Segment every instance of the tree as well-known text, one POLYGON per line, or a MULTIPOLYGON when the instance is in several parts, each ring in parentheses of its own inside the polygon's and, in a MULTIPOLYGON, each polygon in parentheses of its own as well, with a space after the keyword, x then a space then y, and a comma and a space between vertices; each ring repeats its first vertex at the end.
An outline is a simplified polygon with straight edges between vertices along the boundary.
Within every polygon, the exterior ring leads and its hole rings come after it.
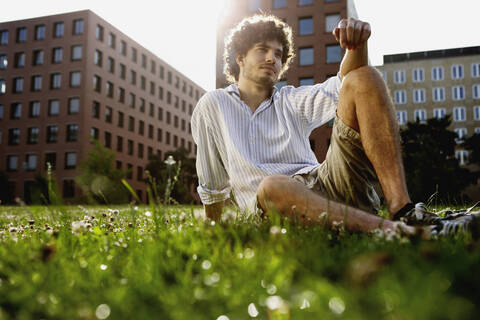
POLYGON ((474 177, 470 171, 460 167, 458 161, 455 157, 456 135, 455 133, 447 129, 451 122, 450 116, 440 119, 433 118, 428 119, 426 123, 413 122, 409 122, 405 129, 401 130, 401 134, 403 151, 403 156, 408 188, 413 201, 425 201, 435 194, 440 198, 443 203, 455 201, 459 201, 462 198, 461 193, 464 188, 474 181, 474 177))
POLYGON ((10 204, 14 203, 14 196, 13 191, 9 182, 9 181, 8 177, 6 173, 2 171, 0 171, 0 204, 10 204))
POLYGON ((93 140, 93 148, 89 150, 87 158, 80 164, 79 168, 81 175, 76 178, 76 182, 80 185, 89 199, 101 203, 115 204, 128 202, 128 192, 120 180, 126 176, 126 172, 114 168, 114 162, 115 156, 114 152, 103 146, 97 140, 93 140))
MULTIPOLYGON (((189 151, 184 148, 179 148, 179 149, 165 153, 165 159, 171 155, 177 163, 181 161, 181 166, 177 181, 175 184, 171 193, 171 197, 179 203, 185 204, 195 202, 191 192, 194 188, 197 179, 196 174, 195 159, 188 156, 189 151)), ((154 154, 150 159, 145 169, 149 171, 152 178, 154 178, 156 182, 156 188, 158 196, 162 199, 167 185, 168 177, 168 168, 163 159, 158 154, 154 154)), ((150 186, 153 189, 152 181, 148 181, 148 178, 146 181, 150 186)))
POLYGON ((480 133, 476 133, 469 137, 469 138, 465 139, 464 146, 466 149, 470 150, 469 161, 469 163, 473 164, 477 164, 480 165, 480 133))

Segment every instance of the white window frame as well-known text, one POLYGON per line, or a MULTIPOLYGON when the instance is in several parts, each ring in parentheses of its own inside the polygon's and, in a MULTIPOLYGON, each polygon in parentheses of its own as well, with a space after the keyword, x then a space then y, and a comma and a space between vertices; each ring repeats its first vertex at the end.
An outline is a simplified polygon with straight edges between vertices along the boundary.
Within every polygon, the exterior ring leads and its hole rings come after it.
POLYGON ((465 89, 463 85, 458 85, 460 86, 453 86, 452 89, 452 100, 458 101, 460 100, 464 100, 465 98, 465 89))
POLYGON ((472 95, 473 99, 480 99, 480 84, 474 84, 472 87, 472 95))
POLYGON ((467 128, 455 128, 454 131, 457 135, 457 138, 454 140, 458 143, 461 143, 467 135, 467 128))
POLYGON ((425 123, 427 118, 427 116, 426 109, 415 109, 414 112, 414 121, 418 121, 416 120, 418 119, 420 123, 425 123))
POLYGON ((432 67, 431 73, 433 82, 434 81, 440 81, 444 80, 444 70, 443 66, 434 66, 436 67, 432 67))
POLYGON ((399 105, 406 104, 407 101, 406 96, 406 90, 395 90, 395 94, 394 92, 395 98, 395 104, 399 105))
POLYGON ((471 68, 471 74, 472 78, 476 78, 480 77, 480 63, 472 63, 471 68))
POLYGON ((454 107, 453 110, 454 118, 453 116, 453 121, 456 122, 461 122, 466 121, 466 108, 462 106, 458 106, 460 107, 454 107))
POLYGON ((414 89, 413 92, 414 103, 425 103, 426 99, 425 89, 414 89))
POLYGON ((480 106, 474 106, 473 109, 474 120, 480 120, 480 106))
POLYGON ((397 113, 397 120, 399 125, 403 125, 407 123, 408 122, 407 111, 405 110, 398 110, 397 113))
POLYGON ((461 64, 454 64, 456 65, 452 65, 451 70, 451 78, 454 80, 463 79, 464 75, 463 69, 463 65, 461 64))
POLYGON ((412 78, 413 82, 417 83, 422 82, 424 82, 425 76, 424 77, 425 71, 424 73, 424 68, 414 68, 412 71, 412 78))
POLYGON ((433 114, 435 118, 440 119, 444 118, 446 114, 446 108, 436 108, 433 110, 433 114))
POLYGON ((456 150, 455 153, 455 158, 459 160, 459 164, 462 165, 463 165, 467 164, 468 160, 468 151, 464 150, 456 150))
POLYGON ((402 84, 405 83, 405 70, 403 69, 399 69, 401 70, 395 70, 394 73, 394 83, 398 84, 402 84))
POLYGON ((432 98, 434 102, 438 102, 445 101, 445 88, 443 87, 434 87, 432 91, 432 98))

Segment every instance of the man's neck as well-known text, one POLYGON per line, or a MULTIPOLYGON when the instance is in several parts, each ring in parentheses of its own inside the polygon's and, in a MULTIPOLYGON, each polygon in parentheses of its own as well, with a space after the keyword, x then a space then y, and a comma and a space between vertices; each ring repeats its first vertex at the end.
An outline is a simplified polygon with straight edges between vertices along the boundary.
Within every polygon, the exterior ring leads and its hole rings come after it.
POLYGON ((262 85, 260 85, 244 79, 240 79, 237 85, 240 93, 240 97, 242 101, 244 101, 251 110, 253 114, 263 101, 270 97, 273 91, 273 87, 269 87, 262 85))

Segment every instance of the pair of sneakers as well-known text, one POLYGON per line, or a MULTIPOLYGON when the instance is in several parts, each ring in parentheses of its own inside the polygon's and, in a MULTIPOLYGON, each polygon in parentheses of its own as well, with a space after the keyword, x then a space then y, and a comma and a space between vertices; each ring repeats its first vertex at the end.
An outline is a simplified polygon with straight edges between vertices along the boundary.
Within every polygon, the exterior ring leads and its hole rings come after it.
POLYGON ((423 202, 408 207, 394 215, 393 220, 405 222, 407 225, 420 226, 431 226, 431 235, 436 236, 452 236, 470 233, 473 238, 480 238, 480 211, 473 211, 479 203, 476 204, 470 208, 462 210, 446 210, 442 211, 437 214, 428 210, 423 202))

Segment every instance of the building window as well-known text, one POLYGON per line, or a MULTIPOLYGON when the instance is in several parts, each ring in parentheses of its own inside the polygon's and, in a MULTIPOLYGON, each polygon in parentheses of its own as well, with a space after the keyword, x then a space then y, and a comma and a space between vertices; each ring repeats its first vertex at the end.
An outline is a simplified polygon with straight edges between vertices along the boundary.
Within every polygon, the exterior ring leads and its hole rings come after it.
POLYGON ((394 93, 395 99, 395 103, 398 104, 405 104, 406 102, 406 91, 404 90, 396 90, 394 93))
POLYGON ((104 134, 104 140, 105 138, 104 146, 107 148, 111 148, 111 133, 107 131, 105 131, 104 134))
POLYGON ((54 23, 54 37, 56 38, 60 38, 64 36, 64 23, 62 22, 56 22, 58 23, 54 23))
POLYGON ((135 119, 131 116, 129 116, 128 129, 130 132, 134 132, 135 130, 135 119))
POLYGON ((95 91, 100 93, 101 91, 101 77, 97 75, 94 75, 93 78, 93 87, 95 91))
POLYGON ((465 98, 465 93, 464 86, 456 86, 452 87, 452 92, 453 100, 464 100, 465 98))
POLYGON ((38 127, 29 127, 27 133, 27 143, 30 144, 36 144, 38 143, 39 129, 38 127))
POLYGON ((472 95, 474 99, 480 99, 480 84, 476 84, 472 86, 472 95))
POLYGON ((140 144, 139 142, 137 150, 138 154, 138 157, 142 159, 143 159, 144 155, 144 146, 141 142, 140 144))
POLYGON ((11 106, 10 115, 10 119, 20 119, 21 117, 22 104, 20 103, 12 103, 11 106))
POLYGON ((129 104, 130 108, 134 109, 135 108, 135 104, 136 98, 135 94, 131 93, 129 95, 129 104))
POLYGON ((444 79, 444 71, 443 67, 439 66, 437 67, 433 67, 432 70, 432 80, 435 81, 440 81, 444 79))
POLYGON ((276 9, 285 8, 286 6, 286 0, 273 0, 273 8, 276 9))
POLYGON ((475 78, 480 77, 480 63, 473 63, 471 66, 471 73, 473 78, 475 78))
POLYGON ((326 63, 337 63, 341 61, 342 55, 342 51, 340 45, 327 45, 326 48, 326 63))
POLYGON ((29 116, 29 117, 34 118, 35 118, 39 117, 40 113, 40 102, 38 101, 33 101, 30 103, 29 116))
POLYGON ((167 74, 167 82, 168 84, 172 84, 172 75, 171 71, 168 71, 167 74))
POLYGON ((480 120, 480 106, 474 106, 473 108, 474 120, 480 120))
POLYGON ((6 81, 4 79, 0 79, 0 94, 5 94, 6 90, 6 81))
POLYGON ((455 128, 454 131, 456 133, 457 137, 455 140, 457 143, 462 143, 464 139, 464 138, 467 134, 467 129, 465 128, 455 128))
POLYGON ((176 149, 178 146, 178 136, 176 135, 174 135, 173 144, 173 145, 176 149))
POLYGON ((171 124, 171 113, 172 112, 168 111, 166 113, 166 122, 167 124, 171 124))
POLYGON ((186 130, 186 122, 183 118, 181 121, 181 130, 184 131, 186 130))
POLYGON ((0 104, 0 120, 2 120, 4 116, 4 108, 2 104, 0 104))
POLYGON ((108 81, 106 83, 106 93, 107 97, 112 98, 113 98, 114 90, 114 86, 112 82, 108 81))
POLYGON ((141 88, 142 90, 146 90, 146 78, 143 76, 141 76, 141 88))
POLYGON ((404 110, 399 110, 401 111, 397 111, 397 120, 399 125, 403 125, 407 123, 407 112, 404 110))
POLYGON ((441 119, 445 117, 446 113, 446 109, 444 108, 435 108, 433 111, 434 117, 438 119, 441 119))
POLYGON ((405 70, 395 70, 394 73, 394 83, 398 84, 405 83, 405 70))
POLYGON ((414 89, 413 95, 414 99, 414 103, 424 103, 425 101, 425 89, 414 89))
POLYGON ((159 121, 163 121, 163 109, 162 107, 158 107, 157 117, 159 121))
POLYGON ((106 105, 105 112, 105 122, 110 123, 112 123, 113 113, 113 111, 111 107, 107 106, 106 105))
POLYGON ((300 48, 299 51, 299 65, 302 66, 313 65, 314 61, 314 52, 313 48, 309 47, 310 48, 300 48))
POLYGON ((136 85, 136 72, 134 70, 130 70, 130 82, 132 85, 136 85))
POLYGON ((138 134, 139 133, 142 137, 144 134, 144 130, 145 124, 143 120, 139 120, 138 134))
POLYGON ((76 152, 66 152, 65 155, 65 169, 73 169, 76 167, 77 161, 77 156, 76 152))
POLYGON ((99 50, 95 50, 94 55, 94 64, 100 67, 102 66, 102 61, 103 53, 99 50))
POLYGON ((19 43, 26 42, 27 38, 27 31, 26 27, 19 27, 21 28, 17 28, 17 36, 16 41, 19 43))
POLYGON ((80 87, 81 83, 81 72, 79 71, 74 71, 70 73, 70 85, 73 89, 74 88, 80 87))
POLYGON ((131 51, 131 60, 136 63, 137 61, 137 52, 136 48, 133 48, 132 46, 131 51))
POLYGON ((426 110, 424 109, 417 109, 415 110, 414 111, 414 121, 419 121, 421 123, 425 123, 426 121, 426 110))
POLYGON ((109 57, 108 56, 107 65, 107 71, 110 73, 114 74, 115 68, 115 60, 113 58, 109 57))
MULTIPOLYGON (((137 181, 143 181, 143 168, 141 166, 137 166, 137 181)), ((137 190, 137 191, 141 191, 136 193, 138 194, 139 193, 142 191, 141 190, 137 190)), ((141 195, 138 196, 141 197, 141 195)))
POLYGON ((464 150, 456 150, 455 152, 455 156, 457 160, 458 160, 460 165, 464 165, 467 164, 468 158, 468 151, 464 150))
POLYGON ((166 144, 169 145, 170 145, 171 136, 170 132, 166 131, 165 140, 166 140, 166 144))
POLYGON ((118 118, 117 125, 119 128, 123 128, 124 124, 124 113, 120 111, 118 111, 118 118))
POLYGON ((305 86, 314 85, 314 81, 313 77, 309 77, 305 78, 300 78, 299 83, 300 86, 305 86))
POLYGON ((119 136, 117 136, 117 140, 116 149, 117 152, 123 152, 123 137, 119 136))
POLYGON ((125 80, 126 76, 126 66, 124 64, 120 64, 120 78, 124 80, 125 80))
POLYGON ((164 68, 165 67, 161 66, 159 68, 159 75, 160 79, 164 79, 164 68))
POLYGON ((57 116, 59 113, 59 100, 50 100, 49 102, 48 115, 51 116, 57 116))
POLYGON ((25 163, 26 165, 25 169, 28 171, 33 171, 37 169, 38 154, 27 154, 25 163))
POLYGON ((96 28, 96 39, 100 41, 103 41, 103 37, 104 29, 101 25, 97 25, 96 28))
POLYGON ((125 90, 123 88, 119 87, 117 91, 118 95, 118 101, 122 103, 126 102, 125 101, 125 90))
POLYGON ((150 81, 150 93, 151 95, 155 95, 155 83, 152 81, 150 81))
POLYGON ((313 4, 313 0, 298 0, 298 5, 301 6, 309 5, 313 4))
POLYGON ((0 45, 7 45, 8 43, 8 37, 9 35, 8 30, 1 30, 0 33, 0 45))
POLYGON ((99 119, 100 115, 100 103, 96 101, 93 101, 92 110, 92 116, 95 118, 99 119))
POLYGON ((78 20, 74 20, 73 25, 73 34, 75 35, 79 35, 84 33, 84 23, 83 19, 76 19, 78 20))
POLYGON ((60 47, 56 48, 53 48, 52 53, 52 63, 54 63, 54 64, 62 62, 63 58, 63 49, 60 47))
POLYGON ((7 171, 16 171, 18 168, 18 156, 16 155, 8 155, 7 158, 7 171))
POLYGON ((20 141, 20 129, 16 128, 11 128, 10 130, 9 128, 8 143, 10 145, 18 145, 20 141))
POLYGON ((457 122, 461 122, 466 120, 466 108, 464 107, 454 107, 454 121, 457 122))
POLYGON ((13 79, 13 93, 22 93, 23 91, 23 87, 24 81, 23 77, 17 77, 13 79))
POLYGON ((157 140, 158 142, 162 142, 162 130, 161 128, 157 128, 157 140))
POLYGON ((148 138, 153 139, 154 131, 153 125, 149 124, 148 127, 148 138))
POLYGON ((145 113, 145 99, 141 98, 140 99, 140 106, 139 108, 140 112, 145 113))
POLYGON ((463 65, 452 65, 451 70, 451 75, 452 79, 462 79, 463 77, 463 65))
POLYGON ((49 143, 56 143, 58 139, 58 126, 56 125, 50 125, 52 126, 47 126, 47 138, 46 142, 49 143))
POLYGON ((94 140, 98 140, 99 138, 99 129, 94 127, 92 127, 90 133, 92 139, 94 140))
POLYGON ((304 18, 300 18, 298 21, 298 31, 299 35, 308 35, 313 34, 313 18, 311 17, 306 17, 304 18))
POLYGON ((36 76, 32 76, 32 80, 31 83, 32 87, 31 90, 34 91, 40 91, 42 87, 42 76, 38 75, 34 75, 36 76))
POLYGON ((48 165, 50 164, 51 169, 54 170, 56 169, 56 153, 54 152, 49 152, 45 154, 45 169, 48 169, 48 165))
POLYGON ((126 56, 127 54, 127 45, 125 41, 121 40, 120 43, 120 51, 123 56, 126 56))
POLYGON ((33 53, 33 57, 32 64, 35 66, 39 65, 43 65, 44 61, 44 51, 42 50, 34 50, 33 53))
POLYGON ((413 82, 424 82, 424 69, 422 68, 416 68, 412 70, 412 74, 413 82))
POLYGON ((341 19, 340 14, 331 14, 325 16, 325 32, 329 33, 333 31, 337 26, 341 19))
POLYGON ((35 26, 35 40, 41 40, 45 39, 46 35, 46 29, 45 25, 39 25, 35 26))
POLYGON ((149 103, 149 115, 150 117, 154 117, 154 105, 153 103, 149 103))
POLYGON ((174 117, 174 127, 177 128, 178 128, 179 124, 179 118, 176 114, 174 117))
POLYGON ((53 89, 60 89, 61 87, 61 74, 59 73, 55 73, 51 74, 50 88, 53 89))
POLYGON ((82 59, 82 46, 80 45, 73 45, 71 55, 72 53, 71 60, 73 61, 77 61, 82 59))
POLYGON ((438 88, 433 88, 433 101, 436 102, 444 101, 445 99, 445 88, 443 87, 436 87, 438 88))
POLYGON ((8 59, 6 54, 0 54, 0 70, 6 69, 8 64, 8 59))
POLYGON ((66 141, 69 142, 73 142, 78 140, 78 125, 76 124, 71 124, 67 125, 66 141))
POLYGON ((146 62, 147 60, 145 54, 141 54, 141 62, 142 68, 146 69, 147 62, 146 62))
POLYGON ((17 52, 19 53, 15 53, 14 60, 15 64, 15 68, 23 68, 25 65, 25 53, 23 52, 17 52))
POLYGON ((151 59, 150 68, 150 72, 155 75, 156 71, 156 62, 152 60, 151 59))
POLYGON ((109 33, 108 42, 108 46, 113 49, 115 49, 116 45, 116 37, 113 33, 109 33))
POLYGON ((80 99, 77 97, 73 97, 68 99, 68 114, 77 114, 79 113, 80 105, 80 99))
POLYGON ((132 140, 128 140, 127 143, 127 154, 129 155, 133 155, 134 151, 134 142, 132 140))

